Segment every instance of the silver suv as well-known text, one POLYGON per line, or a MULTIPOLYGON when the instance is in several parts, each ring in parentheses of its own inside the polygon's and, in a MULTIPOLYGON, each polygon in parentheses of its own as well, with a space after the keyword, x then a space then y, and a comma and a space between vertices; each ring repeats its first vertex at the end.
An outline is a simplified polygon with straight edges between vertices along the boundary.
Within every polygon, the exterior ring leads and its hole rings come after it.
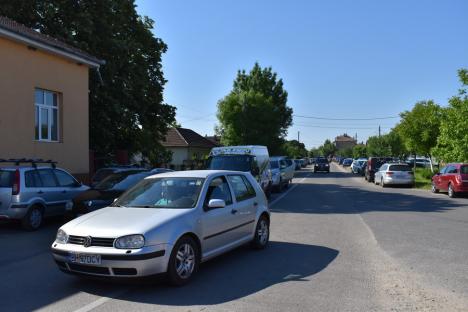
POLYGON ((0 160, 0 163, 15 163, 15 166, 4 167, 0 167, 0 219, 17 220, 21 220, 23 228, 30 230, 36 230, 41 226, 44 217, 60 215, 64 215, 67 209, 72 209, 72 198, 79 193, 88 189, 88 187, 83 185, 79 182, 71 175, 63 169, 55 168, 55 163, 51 161, 0 160), (52 165, 49 167, 40 167, 36 165, 46 163, 52 165), (20 164, 30 162, 30 165, 20 166, 20 164))

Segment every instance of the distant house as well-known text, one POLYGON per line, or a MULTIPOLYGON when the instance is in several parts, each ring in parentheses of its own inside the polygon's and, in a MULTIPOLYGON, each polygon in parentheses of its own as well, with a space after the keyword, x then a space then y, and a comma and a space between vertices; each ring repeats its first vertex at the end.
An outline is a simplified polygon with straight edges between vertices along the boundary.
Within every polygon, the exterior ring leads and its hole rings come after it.
POLYGON ((336 137, 334 143, 337 149, 340 150, 351 148, 352 148, 357 145, 357 141, 355 138, 351 137, 345 133, 346 134, 341 135, 336 137))
POLYGON ((165 148, 172 152, 172 160, 169 164, 170 167, 177 170, 182 169, 193 169, 200 168, 202 165, 204 160, 212 148, 218 146, 218 145, 190 129, 178 127, 176 128, 170 128, 166 135, 165 139, 162 144, 165 148))
POLYGON ((211 136, 209 136, 205 135, 206 138, 218 146, 222 146, 221 141, 221 137, 217 135, 211 136))
POLYGON ((59 166, 85 180, 89 172, 89 147, 88 72, 90 68, 97 68, 105 62, 49 36, 40 33, 5 17, 0 16, 0 92, 2 100, 0 102, 0 158, 34 158, 51 159, 57 161, 59 166))

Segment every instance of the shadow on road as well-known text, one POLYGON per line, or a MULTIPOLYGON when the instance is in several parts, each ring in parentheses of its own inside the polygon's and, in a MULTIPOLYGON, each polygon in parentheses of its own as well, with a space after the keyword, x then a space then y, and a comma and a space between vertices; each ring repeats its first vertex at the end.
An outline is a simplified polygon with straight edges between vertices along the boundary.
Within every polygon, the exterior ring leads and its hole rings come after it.
POLYGON ((335 259, 339 252, 335 249, 319 246, 272 241, 267 249, 260 251, 254 251, 247 247, 243 247, 203 264, 196 278, 188 285, 182 288, 176 288, 168 287, 163 284, 151 287, 140 287, 118 298, 118 299, 144 303, 183 306, 198 305, 210 305, 223 303, 247 296, 279 283, 290 281, 306 281, 311 279, 313 275, 323 270, 335 259))
MULTIPOLYGON (((293 203, 289 201, 285 201, 280 204, 275 205, 270 209, 274 212, 327 214, 340 213, 362 213, 374 211, 399 212, 405 211, 426 212, 442 212, 460 207, 460 203, 457 203, 447 198, 443 197, 438 198, 421 196, 416 192, 413 194, 389 192, 381 192, 377 186, 374 190, 368 190, 355 186, 346 186, 335 184, 299 183, 298 187, 294 190, 292 195, 295 199, 293 203)), ((330 173, 330 175, 336 175, 342 177, 354 178, 352 175, 345 173, 330 173)))

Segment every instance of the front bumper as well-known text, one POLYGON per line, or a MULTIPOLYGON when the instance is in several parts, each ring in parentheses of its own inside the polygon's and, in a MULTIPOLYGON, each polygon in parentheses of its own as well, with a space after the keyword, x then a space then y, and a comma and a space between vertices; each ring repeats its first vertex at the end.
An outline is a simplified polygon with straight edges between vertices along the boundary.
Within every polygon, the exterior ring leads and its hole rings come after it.
POLYGON ((52 255, 60 270, 66 273, 103 277, 135 278, 166 273, 172 246, 168 244, 163 244, 152 246, 147 246, 137 250, 129 250, 104 247, 85 247, 80 245, 66 244, 61 244, 54 242, 51 248, 52 255), (101 265, 93 265, 73 263, 70 256, 71 253, 78 253, 90 255, 101 255, 101 265))

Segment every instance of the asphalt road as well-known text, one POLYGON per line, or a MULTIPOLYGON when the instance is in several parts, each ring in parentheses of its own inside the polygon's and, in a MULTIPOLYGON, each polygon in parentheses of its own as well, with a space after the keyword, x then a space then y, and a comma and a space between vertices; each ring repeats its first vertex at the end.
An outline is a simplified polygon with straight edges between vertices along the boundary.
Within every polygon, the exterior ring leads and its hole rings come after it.
POLYGON ((160 282, 123 284, 86 280, 63 274, 55 266, 49 252, 49 247, 62 220, 49 220, 44 228, 37 232, 24 232, 15 224, 0 224, 0 311, 26 311, 33 310, 58 311, 304 311, 468 311, 468 198, 449 199, 445 194, 434 194, 424 191, 396 188, 381 188, 352 175, 333 165, 331 174, 302 170, 294 180, 294 186, 286 192, 274 195, 272 201, 271 245, 264 251, 254 251, 243 247, 204 264, 192 283, 182 288, 171 288, 160 282))

